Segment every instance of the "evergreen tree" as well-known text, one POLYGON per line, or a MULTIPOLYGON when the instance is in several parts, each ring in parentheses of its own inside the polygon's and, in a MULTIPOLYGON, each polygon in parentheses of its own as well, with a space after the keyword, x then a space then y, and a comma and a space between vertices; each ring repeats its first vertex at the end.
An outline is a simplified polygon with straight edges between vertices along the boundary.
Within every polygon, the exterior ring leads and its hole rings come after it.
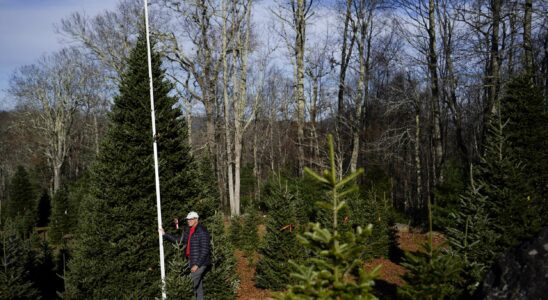
POLYGON ((441 247, 434 248, 431 242, 427 242, 422 245, 422 250, 415 253, 405 253, 404 262, 401 264, 408 270, 401 278, 407 283, 398 289, 399 299, 414 299, 418 300, 429 299, 461 299, 463 290, 460 288, 463 284, 462 271, 462 264, 459 257, 452 255, 441 247))
POLYGON ((226 234, 222 214, 216 213, 214 216, 204 221, 204 223, 211 235, 212 241, 211 266, 204 279, 204 291, 206 299, 215 299, 224 300, 235 299, 237 288, 238 290, 239 282, 236 272, 236 260, 234 256, 234 249, 228 239, 228 235, 226 234))
POLYGON ((34 299, 38 298, 39 294, 32 281, 29 272, 33 267, 32 260, 33 254, 28 240, 24 240, 15 228, 14 224, 8 219, 0 231, 0 299, 34 299))
POLYGON ((258 213, 254 208, 248 207, 244 216, 244 222, 243 222, 241 246, 249 259, 257 249, 259 244, 258 228, 260 221, 258 213))
POLYGON ((505 252, 508 248, 529 237, 539 229, 542 221, 542 210, 539 202, 534 200, 531 196, 534 191, 524 175, 523 165, 518 161, 504 133, 505 125, 499 118, 491 122, 485 152, 478 166, 472 169, 471 182, 466 192, 461 198, 458 210, 451 215, 453 219, 453 226, 448 229, 449 238, 454 254, 460 258, 465 271, 465 289, 470 295, 476 289, 486 270, 498 256, 505 252))
MULTIPOLYGON (((539 201, 539 208, 543 210, 545 216, 548 212, 548 204, 546 201, 548 194, 548 166, 548 134, 548 113, 545 108, 542 89, 534 84, 533 78, 529 76, 519 76, 510 81, 506 87, 504 96, 501 100, 501 108, 502 120, 507 121, 505 132, 508 142, 512 149, 513 154, 518 160, 524 164, 522 177, 531 185, 532 189, 530 196, 534 201, 539 201)), ((548 224, 546 220, 544 224, 548 224)))
POLYGON ((260 258, 256 267, 256 277, 255 282, 258 287, 273 290, 282 290, 290 281, 290 265, 287 260, 300 261, 306 254, 297 240, 296 236, 300 228, 297 220, 295 204, 296 200, 294 194, 289 190, 287 181, 284 185, 280 179, 266 186, 265 195, 265 203, 268 214, 266 225, 266 233, 264 237, 264 242, 259 249, 260 258))
POLYGON ((190 269, 186 260, 184 250, 181 244, 173 244, 170 246, 174 248, 172 256, 167 260, 166 285, 166 290, 168 299, 190 299, 194 296, 193 285, 190 275, 190 269))
POLYGON ((352 229, 360 226, 364 227, 371 223, 375 229, 366 240, 367 248, 362 259, 369 259, 388 256, 392 241, 391 237, 392 233, 390 226, 393 225, 393 210, 391 205, 384 195, 381 197, 374 186, 363 196, 357 192, 355 197, 351 197, 348 201, 347 214, 343 220, 343 224, 348 223, 352 229))
POLYGON ((487 141, 486 150, 477 169, 475 176, 479 184, 484 187, 482 193, 487 198, 486 205, 487 216, 491 221, 491 228, 498 236, 497 245, 501 247, 496 251, 500 254, 509 247, 517 244, 520 240, 528 238, 539 229, 542 218, 539 207, 539 200, 531 197, 534 192, 529 184, 522 164, 516 157, 504 133, 505 124, 499 119, 491 123, 490 134, 487 141))
POLYGON ((38 205, 38 209, 37 226, 39 227, 43 227, 48 226, 51 213, 51 200, 47 191, 45 190, 41 194, 38 205))
POLYGON ((242 249, 243 233, 243 216, 234 216, 230 218, 230 234, 229 234, 232 245, 237 249, 242 249))
POLYGON ((32 227, 35 223, 36 211, 37 208, 35 192, 30 180, 29 175, 23 166, 18 166, 9 186, 9 198, 7 208, 7 217, 12 219, 16 225, 19 232, 26 235, 31 232, 32 227))
MULTIPOLYGON (((206 274, 203 280, 205 299, 212 299, 229 300, 235 298, 239 283, 235 270, 236 266, 236 261, 233 253, 234 249, 228 239, 224 229, 223 215, 219 213, 217 213, 204 222, 204 224, 210 233, 212 238, 212 242, 211 265, 206 274)), ((192 282, 189 275, 190 271, 188 264, 184 257, 184 249, 175 243, 173 247, 175 251, 168 264, 169 271, 166 280, 168 298, 173 299, 191 299, 193 296, 192 282)))
POLYGON ((38 242, 40 250, 35 257, 34 262, 35 267, 31 271, 31 278, 43 299, 56 299, 56 292, 62 290, 62 280, 56 273, 52 250, 48 243, 45 241, 38 242))
POLYGON ((453 255, 442 245, 434 247, 433 243, 432 220, 432 206, 429 197, 427 202, 428 214, 428 222, 429 226, 428 241, 422 245, 422 249, 414 253, 406 252, 402 265, 408 270, 402 277, 406 282, 404 286, 398 288, 398 292, 399 298, 406 299, 460 299, 465 292, 463 288, 465 281, 463 277, 463 265, 460 257, 453 255))
POLYGON ((333 216, 332 220, 331 229, 324 228, 318 223, 310 224, 309 230, 299 237, 300 242, 311 251, 311 257, 304 262, 299 264, 292 262, 296 272, 291 274, 293 280, 286 293, 278 295, 278 299, 376 299, 372 292, 376 270, 370 273, 366 272, 363 268, 362 258, 365 248, 365 239, 371 232, 371 224, 364 231, 360 226, 354 231, 346 231, 343 238, 338 229, 338 213, 346 204, 344 197, 349 193, 353 192, 353 189, 345 189, 345 186, 352 182, 359 174, 363 173, 363 168, 338 181, 336 177, 334 153, 333 138, 329 135, 330 170, 325 170, 322 177, 310 169, 304 168, 307 174, 329 188, 330 202, 324 201, 317 203, 319 207, 330 211, 333 216))
POLYGON ((477 185, 472 174, 471 175, 471 181, 467 190, 460 198, 460 203, 457 210, 450 215, 453 221, 451 222, 452 226, 447 229, 449 242, 454 256, 458 256, 461 260, 464 271, 464 292, 471 295, 477 287, 482 279, 486 270, 491 264, 501 250, 497 242, 501 237, 492 229, 492 221, 489 217, 487 209, 488 198, 481 192, 484 188, 483 184, 477 185))
POLYGON ((68 192, 66 188, 60 188, 55 194, 53 198, 53 203, 50 226, 50 229, 48 233, 48 236, 51 242, 55 244, 60 244, 62 240, 63 236, 74 230, 74 221, 76 218, 76 213, 74 208, 70 205, 68 192))
POLYGON ((449 159, 443 166, 442 174, 444 174, 444 181, 440 183, 435 187, 434 195, 435 202, 433 205, 433 226, 434 230, 445 231, 452 226, 453 219, 450 214, 457 212, 460 201, 460 197, 465 191, 467 187, 466 182, 466 178, 464 170, 469 166, 464 166, 458 161, 454 159, 449 159))
MULTIPOLYGON (((90 195, 82 200, 76 245, 67 276, 67 293, 77 298, 123 298, 128 297, 149 298, 160 297, 160 284, 154 168, 152 148, 151 123, 146 36, 142 29, 127 64, 127 72, 122 76, 119 91, 110 115, 111 125, 101 146, 100 152, 91 173, 90 195)), ((162 207, 163 216, 176 216, 187 212, 191 209, 200 212, 201 217, 205 219, 212 214, 210 201, 198 180, 199 176, 187 144, 187 132, 185 122, 176 106, 177 98, 169 96, 174 85, 166 81, 159 54, 152 52, 152 76, 154 84, 155 109, 162 207)))

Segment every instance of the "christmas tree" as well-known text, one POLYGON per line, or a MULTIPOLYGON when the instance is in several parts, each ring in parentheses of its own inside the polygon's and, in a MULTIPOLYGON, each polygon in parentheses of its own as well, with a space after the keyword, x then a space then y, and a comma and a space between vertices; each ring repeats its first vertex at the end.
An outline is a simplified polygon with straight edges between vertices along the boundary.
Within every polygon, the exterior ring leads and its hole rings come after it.
POLYGON ((0 257, 0 299, 34 299, 38 297, 38 291, 31 280, 29 270, 33 268, 33 263, 32 258, 34 255, 31 249, 29 241, 22 239, 20 235, 15 228, 14 224, 8 219, 0 230, 0 257))
MULTIPOLYGON (((77 239, 73 258, 70 262, 67 277, 67 295, 77 298, 151 298, 160 297, 160 278, 153 153, 152 148, 151 120, 146 35, 142 29, 127 64, 127 71, 123 74, 110 116, 111 124, 91 173, 91 183, 89 195, 82 200, 77 239)), ((167 220, 185 213, 191 209, 199 211, 202 217, 207 218, 212 212, 206 210, 211 204, 197 179, 196 167, 187 144, 187 131, 185 122, 176 106, 178 100, 170 95, 173 85, 166 80, 160 57, 154 50, 151 55, 155 105, 158 153, 162 208, 163 215, 167 220)))
POLYGON ((35 192, 30 180, 29 175, 23 166, 18 166, 16 171, 9 185, 9 199, 7 205, 7 217, 12 219, 16 227, 18 232, 26 236, 31 232, 32 227, 35 223, 36 219, 37 205, 35 192))
MULTIPOLYGON (((547 201, 548 191, 548 152, 548 145, 548 114, 545 104, 542 90, 539 86, 535 85, 532 77, 528 76, 520 76, 511 80, 507 85, 505 89, 505 93, 501 101, 501 119, 506 122, 505 129, 505 135, 515 157, 519 161, 523 164, 523 171, 522 176, 532 188, 529 195, 545 216, 548 212, 548 205, 547 201)), ((544 225, 548 225, 548 221, 544 217, 544 225)))
POLYGON ((291 266, 287 260, 300 261, 306 255, 306 251, 302 251, 302 247, 298 242, 296 237, 300 227, 297 221, 295 204, 296 200, 292 192, 289 190, 287 182, 281 182, 281 179, 268 185, 265 194, 265 204, 268 211, 268 215, 266 225, 266 232, 263 243, 259 250, 260 258, 257 264, 256 271, 256 285, 262 288, 276 290, 282 290, 290 281, 290 274, 291 266))
POLYGON ((359 300, 376 299, 372 292, 376 270, 367 273, 363 268, 363 263, 361 259, 365 251, 365 241, 371 233, 372 225, 368 226, 365 230, 361 227, 342 233, 338 229, 338 216, 341 209, 347 205, 344 199, 347 194, 354 192, 355 188, 345 188, 348 184, 352 183, 357 176, 363 173, 363 168, 340 180, 336 179, 333 139, 329 134, 330 170, 326 170, 320 175, 305 167, 305 172, 328 188, 330 201, 321 201, 317 203, 319 207, 330 212, 333 217, 331 226, 327 229, 319 223, 311 223, 309 228, 304 234, 298 237, 303 246, 311 252, 311 257, 301 263, 291 262, 296 271, 291 274, 292 282, 287 288, 287 292, 278 296, 279 299, 355 299, 359 300))

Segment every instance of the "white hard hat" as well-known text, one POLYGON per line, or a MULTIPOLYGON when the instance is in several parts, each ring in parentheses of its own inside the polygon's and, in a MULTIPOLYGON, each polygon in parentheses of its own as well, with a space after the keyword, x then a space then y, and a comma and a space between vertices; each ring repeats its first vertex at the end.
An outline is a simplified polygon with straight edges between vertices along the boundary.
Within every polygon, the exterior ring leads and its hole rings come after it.
POLYGON ((192 211, 191 212, 190 211, 186 217, 186 219, 198 219, 199 217, 199 216, 196 212, 192 211))

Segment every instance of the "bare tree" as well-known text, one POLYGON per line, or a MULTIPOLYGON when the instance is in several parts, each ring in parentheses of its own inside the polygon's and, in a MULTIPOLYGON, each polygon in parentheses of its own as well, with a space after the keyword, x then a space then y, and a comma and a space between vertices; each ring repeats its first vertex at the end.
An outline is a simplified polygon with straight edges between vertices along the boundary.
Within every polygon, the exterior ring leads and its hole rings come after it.
POLYGON ((524 5, 523 33, 523 40, 524 56, 523 61, 524 69, 528 72, 532 73, 533 69, 533 62, 532 35, 532 20, 533 0, 525 0, 524 5))
POLYGON ((314 0, 291 0, 286 4, 279 4, 280 12, 273 12, 283 23, 282 25, 287 45, 292 51, 292 61, 294 65, 295 95, 295 101, 297 109, 297 138, 298 160, 298 166, 299 174, 303 173, 305 156, 304 147, 305 137, 304 133, 305 121, 305 106, 306 106, 304 85, 305 65, 304 65, 306 34, 306 27, 307 19, 311 16, 314 0), (288 41, 289 37, 285 33, 285 26, 288 25, 294 30, 294 44, 288 41))
POLYGON ((358 162, 358 155, 360 151, 360 129, 364 123, 364 111, 369 88, 369 78, 371 47, 373 31, 373 21, 374 13, 379 3, 378 1, 369 1, 361 0, 354 4, 355 10, 356 25, 359 29, 358 30, 357 46, 358 50, 358 79, 357 94, 354 102, 355 108, 355 112, 352 124, 352 149, 350 161, 350 168, 351 172, 355 172, 358 162))
POLYGON ((62 175, 61 171, 71 147, 71 134, 73 134, 74 122, 78 111, 92 99, 97 96, 93 94, 95 89, 104 83, 97 79, 100 77, 96 68, 93 64, 83 59, 81 52, 74 48, 69 48, 49 56, 42 57, 36 64, 22 67, 13 76, 10 82, 9 92, 17 99, 23 114, 25 114, 31 129, 39 133, 42 137, 42 148, 52 170, 53 176, 52 191, 56 192, 61 186, 62 175))
POLYGON ((93 17, 88 17, 84 13, 76 12, 67 17, 62 19, 56 26, 56 30, 60 34, 70 43, 77 43, 77 45, 92 54, 91 58, 100 62, 104 69, 104 76, 107 76, 111 82, 111 87, 116 88, 120 77, 125 69, 125 62, 134 44, 134 39, 143 23, 143 10, 141 1, 131 0, 121 0, 115 10, 111 11, 106 11, 93 17))

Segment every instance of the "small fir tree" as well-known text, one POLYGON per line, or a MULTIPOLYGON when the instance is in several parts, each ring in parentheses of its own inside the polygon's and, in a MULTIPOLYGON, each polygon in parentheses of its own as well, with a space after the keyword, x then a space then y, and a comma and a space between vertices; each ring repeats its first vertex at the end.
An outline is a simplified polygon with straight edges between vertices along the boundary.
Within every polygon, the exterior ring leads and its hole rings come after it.
POLYGON ((457 210, 450 214, 452 226, 447 229, 447 234, 453 255, 459 257, 462 263, 464 270, 464 292, 471 296, 478 286, 486 270, 494 260, 498 252, 497 242, 500 237, 492 228, 492 220, 489 218, 487 210, 487 197, 482 194, 483 184, 476 184, 473 174, 473 168, 471 168, 471 180, 468 189, 460 198, 460 203, 457 210))
POLYGON ((230 219, 230 232, 229 234, 232 245, 237 249, 242 249, 243 233, 243 220, 244 222, 243 216, 232 216, 230 219))
POLYGON ((57 275, 56 273, 52 250, 47 241, 38 241, 37 243, 40 249, 36 254, 34 260, 34 267, 31 271, 31 278, 40 294, 43 299, 56 299, 56 292, 62 290, 62 278, 57 275))
POLYGON ((348 212, 342 222, 348 224, 353 228, 360 226, 366 226, 371 223, 375 229, 370 236, 366 239, 367 248, 362 258, 366 260, 369 259, 388 256, 390 247, 392 242, 391 235, 392 235, 391 226, 393 223, 393 210, 391 205, 384 195, 380 196, 374 186, 362 196, 360 193, 348 200, 348 212))
POLYGON ((217 213, 212 217, 204 221, 204 223, 211 235, 212 242, 211 265, 204 278, 204 295, 206 299, 230 300, 235 299, 239 284, 239 280, 236 273, 236 260, 234 254, 234 249, 231 244, 225 231, 222 213, 217 213))
POLYGON ((398 288, 398 294, 401 299, 426 299, 430 300, 437 299, 460 299, 463 292, 464 280, 462 276, 463 267, 460 258, 451 254, 443 245, 434 247, 433 243, 432 220, 432 214, 430 198, 429 197, 427 203, 429 228, 428 237, 428 241, 422 245, 422 249, 415 253, 406 252, 402 264, 407 270, 402 279, 406 282, 403 286, 398 288))
POLYGON ((39 293, 31 279, 29 271, 33 268, 33 262, 32 258, 34 255, 30 246, 30 242, 21 238, 21 236, 17 231, 13 223, 8 219, 0 230, 0 299, 35 299, 39 297, 39 293))
POLYGON ((53 198, 53 203, 50 227, 50 229, 48 233, 48 237, 52 243, 57 244, 61 244, 63 236, 74 230, 74 221, 77 215, 76 210, 70 205, 68 192, 66 188, 60 188, 56 193, 53 198))
MULTIPOLYGON (((111 124, 90 175, 90 193, 82 200, 80 217, 74 253, 69 265, 67 276, 67 293, 76 298, 123 298, 133 296, 141 298, 151 298, 160 297, 160 273, 159 266, 154 165, 152 152, 151 119, 146 36, 142 28, 127 64, 127 71, 123 74, 119 88, 119 96, 115 97, 114 105, 110 114, 111 124)), ((169 96, 174 85, 166 81, 159 54, 153 51, 151 55, 152 61, 152 79, 154 83, 155 110, 157 134, 155 138, 158 146, 159 168, 163 216, 175 216, 193 210, 199 211, 202 218, 211 217, 211 200, 205 196, 208 192, 198 180, 200 176, 192 157, 187 142, 187 132, 185 122, 176 106, 177 98, 169 96)))
POLYGON ((406 252, 402 265, 408 270, 401 278, 406 282, 404 286, 398 288, 398 293, 399 299, 414 299, 418 300, 429 299, 461 299, 463 280, 462 275, 462 264, 458 256, 453 256, 440 246, 433 248, 432 242, 427 242, 422 245, 422 250, 415 253, 410 253, 406 252))
POLYGON ((443 166, 442 174, 444 174, 444 181, 440 183, 435 187, 434 194, 435 203, 433 203, 433 222, 434 230, 445 231, 452 226, 453 219, 451 216, 452 213, 457 212, 460 204, 460 197, 465 191, 467 186, 466 181, 466 176, 465 167, 460 162, 450 158, 443 166))
POLYGON ((305 257, 306 253, 298 242, 296 237, 300 227, 297 220, 295 204, 297 200, 293 193, 290 191, 287 182, 283 184, 280 179, 268 185, 265 190, 264 201, 268 214, 266 225, 266 233, 264 237, 264 242, 259 249, 260 258, 256 267, 256 276, 255 281, 257 286, 261 288, 275 290, 283 290, 290 281, 290 265, 288 260, 299 262, 305 257))
POLYGON ((36 213, 37 205, 35 192, 30 180, 29 175, 23 166, 18 166, 16 171, 9 185, 9 198, 7 208, 7 218, 14 220, 18 231, 26 236, 30 233, 36 220, 36 213))
POLYGON ((51 200, 47 191, 45 189, 41 194, 38 205, 38 209, 37 226, 39 227, 43 227, 48 226, 51 213, 51 200))
POLYGON ((311 257, 304 262, 299 264, 292 262, 296 272, 291 274, 294 283, 288 285, 286 293, 278 295, 278 299, 376 299, 372 292, 376 269, 370 273, 364 270, 361 258, 365 250, 365 239, 370 235, 372 226, 368 226, 364 231, 360 226, 354 231, 345 232, 344 240, 338 229, 338 213, 346 204, 343 197, 354 190, 344 188, 363 172, 363 168, 340 180, 336 179, 333 139, 331 135, 328 136, 330 166, 330 170, 325 170, 322 176, 305 167, 305 172, 318 181, 329 188, 330 202, 322 201, 317 203, 319 207, 330 211, 333 217, 330 230, 317 223, 310 224, 310 228, 303 235, 298 237, 301 243, 311 251, 311 257))
POLYGON ((168 299, 190 299, 194 296, 193 285, 190 275, 189 277, 190 270, 187 262, 185 258, 185 252, 181 244, 173 244, 171 245, 174 249, 171 256, 168 260, 167 264, 166 281, 166 291, 168 299))
POLYGON ((257 249, 259 245, 258 227, 260 222, 259 216, 257 211, 250 207, 246 210, 247 212, 243 218, 244 220, 242 229, 242 233, 241 246, 245 253, 248 258, 252 258, 253 254, 257 249))

